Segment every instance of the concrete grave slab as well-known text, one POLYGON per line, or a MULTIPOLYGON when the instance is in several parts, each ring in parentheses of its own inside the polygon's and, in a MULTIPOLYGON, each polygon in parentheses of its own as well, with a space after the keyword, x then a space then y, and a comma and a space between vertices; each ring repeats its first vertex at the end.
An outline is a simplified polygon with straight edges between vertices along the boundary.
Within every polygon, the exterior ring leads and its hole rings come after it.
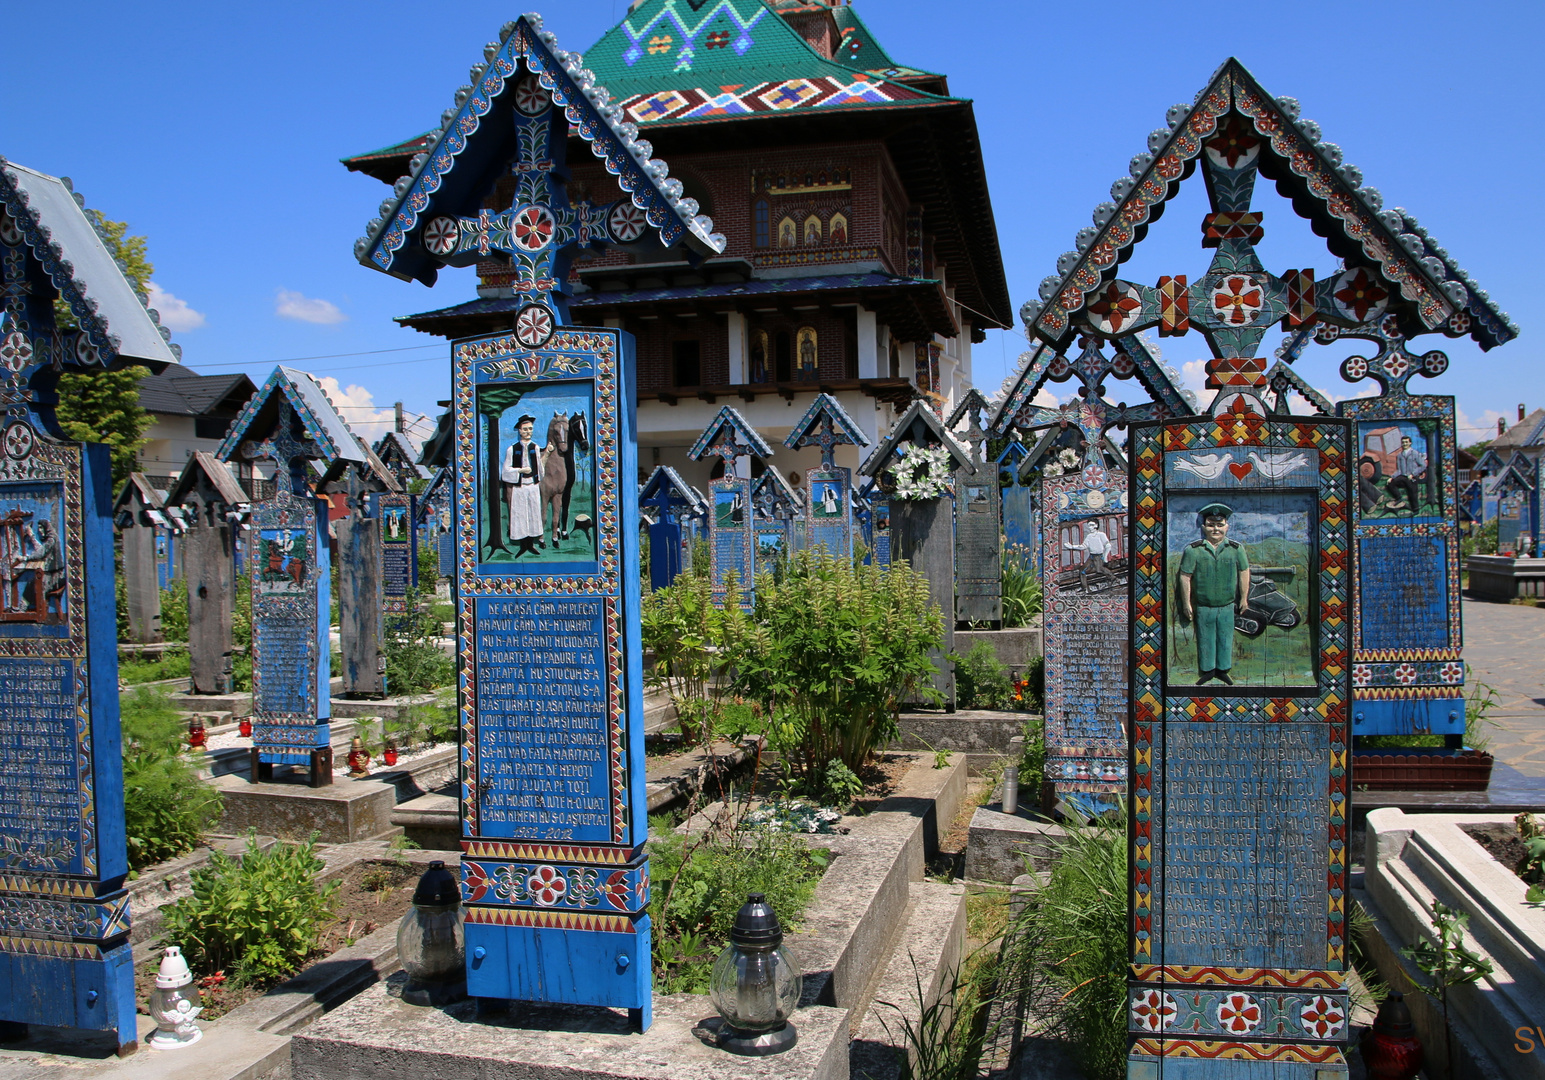
POLYGON ((625 1013, 551 1005, 522 1005, 517 1012, 477 1020, 475 1003, 468 1001, 442 1008, 417 1007, 400 1001, 400 977, 372 987, 296 1036, 292 1043, 292 1080, 381 1080, 418 1077, 452 1080, 717 1080, 765 1078, 784 1080, 846 1080, 848 1074, 846 1010, 819 1006, 799 1009, 794 1019, 800 1037, 788 1052, 766 1058, 733 1057, 692 1034, 699 1023, 717 1016, 708 998, 696 995, 655 996, 653 1025, 643 1034, 632 1032, 625 1013))

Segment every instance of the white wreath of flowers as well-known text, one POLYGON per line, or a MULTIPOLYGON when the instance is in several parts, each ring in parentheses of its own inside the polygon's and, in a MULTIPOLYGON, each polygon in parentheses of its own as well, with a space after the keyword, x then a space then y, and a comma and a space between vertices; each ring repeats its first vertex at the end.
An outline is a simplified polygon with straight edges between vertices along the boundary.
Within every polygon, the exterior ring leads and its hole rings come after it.
POLYGON ((945 447, 927 448, 913 444, 893 470, 895 478, 894 497, 909 501, 918 501, 938 498, 949 491, 952 478, 950 453, 945 447))

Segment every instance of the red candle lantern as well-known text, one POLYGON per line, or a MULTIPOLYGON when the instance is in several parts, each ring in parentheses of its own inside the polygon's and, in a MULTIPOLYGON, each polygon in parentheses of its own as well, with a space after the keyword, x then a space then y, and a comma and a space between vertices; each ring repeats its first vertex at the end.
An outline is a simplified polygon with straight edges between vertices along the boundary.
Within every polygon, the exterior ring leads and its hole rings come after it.
POLYGON ((207 741, 207 733, 202 717, 195 715, 189 720, 188 737, 188 746, 195 749, 203 748, 207 741))
POLYGON ((349 767, 349 776, 357 778, 367 776, 369 772, 370 755, 361 738, 357 736, 353 740, 347 760, 349 767))
POLYGON ((1411 1080, 1420 1070, 1424 1057, 1422 1045, 1416 1036, 1409 1008, 1400 992, 1391 992, 1379 1008, 1375 1022, 1361 1043, 1361 1050, 1370 1080, 1411 1080))
POLYGON ((238 728, 240 736, 244 738, 251 737, 252 733, 252 722, 250 717, 244 717, 239 720, 238 728))
POLYGON ((398 760, 398 750, 393 741, 389 739, 385 745, 383 752, 383 762, 387 767, 395 766, 398 760))

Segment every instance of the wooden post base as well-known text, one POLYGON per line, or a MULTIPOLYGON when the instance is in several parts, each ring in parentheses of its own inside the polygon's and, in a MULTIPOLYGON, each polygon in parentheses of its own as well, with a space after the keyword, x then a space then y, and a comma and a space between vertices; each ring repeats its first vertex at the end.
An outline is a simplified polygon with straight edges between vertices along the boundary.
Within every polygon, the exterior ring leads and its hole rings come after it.
MULTIPOLYGON (((310 750, 310 762, 307 766, 307 779, 309 786, 314 788, 329 786, 333 783, 333 752, 331 746, 310 750)), ((251 748, 249 782, 255 783, 272 781, 274 773, 274 764, 260 762, 260 751, 256 748, 251 748)))
POLYGON ((22 1041, 28 1036, 28 1024, 9 1021, 0 1021, 0 1043, 6 1043, 22 1041))

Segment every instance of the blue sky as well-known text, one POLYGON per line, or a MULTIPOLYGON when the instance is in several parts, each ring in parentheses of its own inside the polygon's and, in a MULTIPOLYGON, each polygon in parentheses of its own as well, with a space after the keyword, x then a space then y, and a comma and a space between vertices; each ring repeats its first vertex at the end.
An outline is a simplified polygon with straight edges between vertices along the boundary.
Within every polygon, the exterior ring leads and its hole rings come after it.
MULTIPOLYGON (((189 364, 202 371, 247 370, 257 382, 281 359, 339 381, 346 418, 364 423, 401 398, 411 413, 432 413, 449 392, 448 349, 437 339, 395 326, 390 317, 448 305, 474 295, 471 270, 445 272, 433 291, 363 269, 350 250, 388 189, 375 180, 345 171, 336 158, 394 142, 431 127, 501 24, 524 8, 471 0, 455 4, 273 0, 265 5, 152 2, 15 3, 6 14, 7 59, 0 87, 0 154, 41 171, 72 177, 90 205, 149 237, 159 304, 189 364)), ((1455 394, 1462 416, 1461 445, 1482 437, 1498 415, 1545 404, 1545 303, 1526 289, 1541 238, 1537 198, 1545 80, 1535 47, 1545 27, 1542 3, 1378 4, 1355 0, 1235 9, 1209 4, 860 1, 858 11, 897 61, 947 73, 953 94, 974 99, 1013 308, 1028 299, 1173 103, 1189 101, 1223 59, 1236 54, 1274 95, 1292 95, 1391 205, 1409 209, 1521 326, 1521 338, 1490 353, 1434 335, 1420 345, 1449 352, 1451 371, 1436 380, 1413 380, 1413 391, 1455 394)), ((1195 176, 1122 272, 1137 282, 1206 268, 1198 227, 1206 199, 1195 176)), ((1255 205, 1266 212, 1262 259, 1269 269, 1332 268, 1334 260, 1282 198, 1260 185, 1255 205)), ((627 0, 563 0, 539 10, 565 49, 584 50, 626 12, 627 0)), ((1018 333, 993 333, 976 351, 976 383, 991 392, 1027 344, 1018 333)), ((1314 384, 1340 398, 1366 392, 1340 382, 1335 366, 1353 347, 1317 349, 1299 364, 1314 384)), ((1161 343, 1176 368, 1205 358, 1206 343, 1195 334, 1161 343)))

